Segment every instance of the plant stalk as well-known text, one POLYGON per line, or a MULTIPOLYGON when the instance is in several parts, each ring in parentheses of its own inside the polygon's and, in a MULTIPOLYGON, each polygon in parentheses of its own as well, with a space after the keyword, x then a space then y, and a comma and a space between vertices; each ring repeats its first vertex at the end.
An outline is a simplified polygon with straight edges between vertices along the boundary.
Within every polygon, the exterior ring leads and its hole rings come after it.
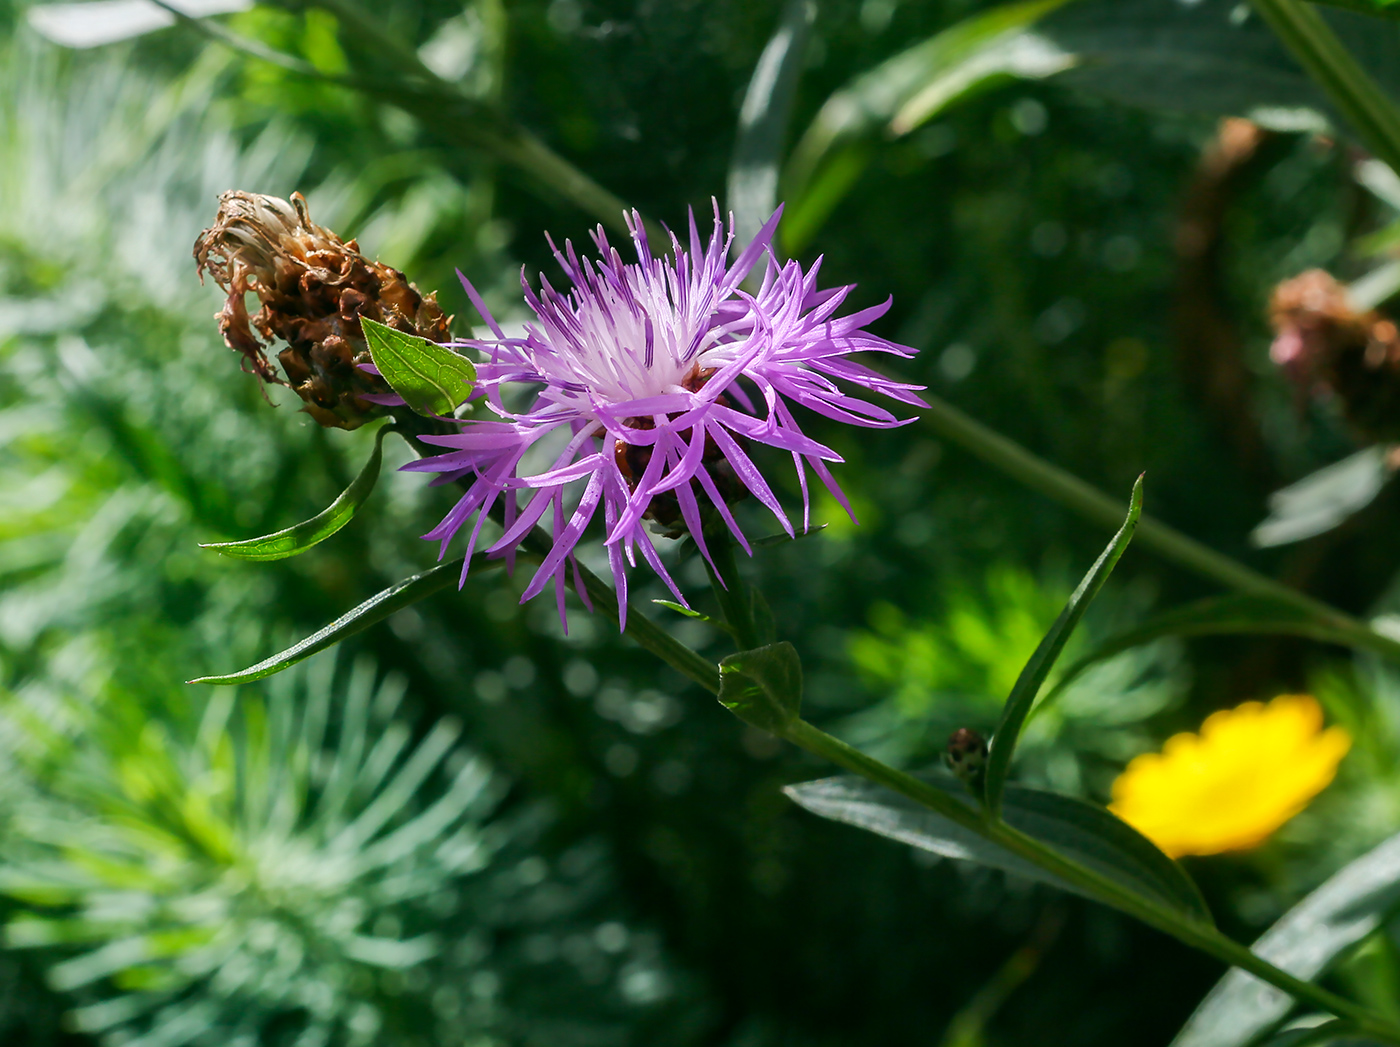
POLYGON ((893 790, 1070 882, 1096 899, 1230 965, 1237 966, 1295 997, 1351 1022, 1366 1033, 1400 1045, 1400 1028, 1342 997, 1283 971, 1209 925, 1195 922, 1134 893, 1093 870, 1079 865, 1037 840, 906 773, 886 765, 799 719, 782 733, 787 740, 873 782, 893 790))
POLYGON ((734 543, 728 532, 715 528, 707 537, 707 545, 715 564, 704 563, 711 582, 711 587, 726 621, 732 630, 739 650, 750 650, 762 645, 753 613, 753 602, 751 590, 741 577, 733 550, 734 543))
MULTIPOLYGON (((939 398, 925 393, 928 408, 923 420, 941 436, 957 444, 1024 485, 1051 498, 1082 516, 1115 531, 1122 523, 1122 501, 1110 497, 1074 475, 1050 463, 939 398)), ((1135 542, 1150 548, 1165 559, 1236 591, 1264 597, 1297 608, 1346 636, 1355 645, 1400 662, 1400 643, 1375 631, 1364 622, 1243 565, 1144 513, 1137 527, 1135 542)))
POLYGON ((1322 90, 1331 104, 1350 125, 1365 148, 1400 173, 1400 112, 1365 69, 1356 61, 1318 12, 1303 0, 1251 0, 1253 6, 1312 79, 1322 90))

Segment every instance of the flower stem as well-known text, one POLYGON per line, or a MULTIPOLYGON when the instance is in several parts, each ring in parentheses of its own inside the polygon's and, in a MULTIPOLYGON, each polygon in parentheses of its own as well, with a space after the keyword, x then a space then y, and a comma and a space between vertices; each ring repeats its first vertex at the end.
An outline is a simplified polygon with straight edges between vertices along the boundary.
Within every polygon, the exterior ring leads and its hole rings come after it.
POLYGON ((1400 1028, 1342 997, 1281 970, 1207 924, 1193 921, 1138 895, 1106 877, 1067 858, 1046 845, 999 820, 910 775, 889 766, 799 719, 784 731, 784 738, 804 749, 905 796, 1052 873, 1100 901, 1233 966, 1237 966, 1299 999, 1352 1022, 1368 1034, 1400 1045, 1400 1028))
MULTIPOLYGON (((935 396, 923 394, 929 405, 923 420, 939 433, 1028 487, 1054 499, 1080 515, 1115 531, 1122 523, 1122 500, 1114 499, 1070 473, 1050 463, 935 396)), ((1400 643, 1377 632, 1367 624, 1237 562, 1145 514, 1140 519, 1134 541, 1148 547, 1166 559, 1238 592, 1265 597, 1298 609, 1348 637, 1353 644, 1400 662, 1400 643)))
POLYGON ((1252 5, 1324 93, 1329 101, 1351 126, 1366 149, 1400 173, 1400 112, 1365 69, 1361 67, 1317 11, 1300 0, 1252 0, 1252 5))
POLYGON ((727 531, 715 527, 707 537, 707 545, 714 563, 705 562, 705 567, 710 579, 712 589, 725 620, 732 630, 739 650, 750 650, 763 644, 753 614, 754 603, 751 590, 740 574, 733 550, 734 543, 727 531))

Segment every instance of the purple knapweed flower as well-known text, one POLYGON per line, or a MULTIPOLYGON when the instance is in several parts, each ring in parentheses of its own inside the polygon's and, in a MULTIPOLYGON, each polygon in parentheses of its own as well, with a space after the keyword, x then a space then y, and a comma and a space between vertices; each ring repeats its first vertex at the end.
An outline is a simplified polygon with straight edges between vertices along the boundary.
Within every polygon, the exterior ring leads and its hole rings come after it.
POLYGON ((747 492, 771 511, 789 535, 794 530, 772 489, 747 452, 756 443, 791 453, 803 493, 803 529, 810 522, 806 465, 850 513, 850 506, 825 464, 843 460, 837 453, 801 432, 792 404, 858 426, 893 427, 909 421, 840 389, 836 379, 910 405, 922 405, 916 386, 892 380, 847 357, 856 352, 879 352, 907 358, 916 352, 861 329, 888 309, 888 302, 841 317, 835 315, 852 287, 817 290, 818 261, 805 272, 796 260, 779 266, 768 250, 781 208, 733 263, 725 263, 734 237, 732 216, 727 231, 716 204, 713 232, 704 244, 691 213, 688 250, 672 233, 669 257, 654 257, 637 212, 627 218, 638 261, 624 262, 600 228, 592 235, 601 257, 581 261, 570 243, 550 249, 574 287, 561 294, 543 276, 538 294, 522 274, 525 298, 536 317, 521 337, 507 337, 464 276, 462 282, 495 338, 459 343, 482 352, 477 385, 495 419, 463 419, 460 433, 422 438, 450 450, 404 467, 442 474, 437 482, 469 481, 467 492, 427 538, 446 546, 475 512, 467 565, 488 512, 502 500, 504 532, 487 554, 510 556, 534 525, 549 515, 554 543, 522 595, 522 602, 540 593, 553 579, 562 618, 566 569, 582 533, 602 507, 609 560, 625 625, 628 564, 640 553, 683 604, 684 599, 663 564, 644 523, 648 519, 691 535, 708 561, 702 515, 717 516, 746 551, 751 550, 728 505, 747 492), (525 453, 551 435, 562 444, 545 470, 520 476, 525 453), (541 387, 527 411, 510 410, 501 393, 519 382, 541 387), (752 267, 767 256, 762 285, 750 295, 740 285, 752 267))

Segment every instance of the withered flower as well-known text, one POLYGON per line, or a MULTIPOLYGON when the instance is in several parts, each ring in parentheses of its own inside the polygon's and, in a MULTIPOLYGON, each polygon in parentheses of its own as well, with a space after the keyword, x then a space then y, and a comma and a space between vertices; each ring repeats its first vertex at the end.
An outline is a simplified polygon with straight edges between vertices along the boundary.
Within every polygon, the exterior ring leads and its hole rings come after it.
POLYGON ((1393 322, 1375 311, 1356 311, 1344 286, 1324 270, 1310 270, 1277 285, 1271 298, 1270 315, 1276 334, 1270 351, 1271 359, 1284 370, 1302 395, 1321 387, 1336 394, 1348 420, 1366 438, 1391 441, 1400 439, 1400 333, 1393 322))
POLYGON ((360 366, 371 362, 360 324, 361 316, 436 342, 447 342, 449 323, 432 294, 422 295, 399 271, 363 257, 355 240, 347 241, 311 221, 305 199, 295 192, 290 200, 240 191, 222 193, 215 223, 195 240, 194 255, 201 281, 206 269, 229 297, 217 317, 226 345, 244 355, 244 365, 266 383, 287 384, 306 402, 306 411, 322 426, 353 429, 385 411, 368 397, 390 393, 383 381, 360 366), (287 380, 279 379, 264 350, 279 339, 287 344, 277 355, 287 380), (262 305, 250 318, 243 296, 251 290, 262 305))

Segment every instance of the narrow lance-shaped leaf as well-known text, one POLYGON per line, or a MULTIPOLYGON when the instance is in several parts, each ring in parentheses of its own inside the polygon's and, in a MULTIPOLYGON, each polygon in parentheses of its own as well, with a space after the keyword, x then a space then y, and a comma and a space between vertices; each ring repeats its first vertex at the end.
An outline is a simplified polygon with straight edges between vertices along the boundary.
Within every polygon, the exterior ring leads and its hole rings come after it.
POLYGON ((1067 0, 1030 0, 1000 5, 966 19, 898 53, 850 81, 827 99, 793 150, 782 177, 788 206, 783 222, 783 243, 794 252, 810 239, 855 182, 871 155, 870 143, 883 135, 898 137, 908 133, 950 106, 995 84, 1013 78, 1044 78, 1066 70, 1076 62, 1075 56, 1044 37, 1028 31, 1033 24, 1067 0))
POLYGON ((192 19, 247 10, 253 6, 252 0, 165 0, 161 5, 147 0, 90 0, 90 2, 34 5, 26 13, 30 26, 42 36, 59 45, 78 49, 95 47, 139 36, 174 25, 177 19, 170 7, 192 19))
POLYGON ((459 558, 401 581, 371 597, 331 623, 289 648, 241 671, 228 674, 195 678, 187 682, 220 685, 238 684, 271 676, 381 621, 394 613, 447 587, 460 577, 463 559, 459 558))
MULTIPOLYGON (((1137 895, 1200 923, 1213 922, 1197 887, 1184 870, 1145 837, 1101 807, 1073 798, 1013 785, 1006 789, 1004 813, 1005 823, 1045 844, 1063 856, 1108 878, 1137 895)), ((858 777, 837 777, 786 787, 788 797, 815 814, 865 829, 949 858, 971 861, 1089 897, 1093 895, 1002 846, 974 828, 957 823, 890 790, 858 777)), ((975 801, 962 784, 945 776, 925 775, 922 779, 972 808, 975 801)))
POLYGON ((1133 486, 1128 515, 1122 526, 1069 599, 1065 607, 1023 669, 1006 702, 998 725, 989 745, 984 791, 986 806, 995 814, 1000 808, 1002 792, 1020 731, 1039 691, 1074 629, 1110 574, 1132 537, 1142 510, 1142 479, 1141 475, 1133 486))
POLYGON ((1317 2, 1336 7, 1381 18, 1400 20, 1400 0, 1317 0, 1317 2))
POLYGON ((476 376, 474 365, 465 357, 441 345, 363 318, 361 323, 374 365, 388 384, 414 411, 427 416, 446 416, 468 398, 474 386, 476 376))
POLYGON ((1271 547, 1304 540, 1335 528, 1374 501, 1394 473, 1387 446, 1372 446, 1325 467, 1294 483, 1273 493, 1269 498, 1270 516, 1254 529, 1250 537, 1253 544, 1260 547, 1271 547))
POLYGON ((807 32, 815 15, 815 4, 808 0, 787 0, 777 28, 756 63, 741 109, 728 179, 727 194, 729 208, 734 215, 740 246, 750 242, 777 206, 778 171, 797 83, 805 60, 807 32))
MULTIPOLYGON (((1377 929, 1384 917, 1400 903, 1400 835, 1394 836, 1343 868, 1282 917, 1253 944, 1252 951, 1288 973, 1307 981, 1318 977, 1338 955, 1377 929)), ((1236 967, 1226 974, 1213 988, 1172 1043, 1172 1047, 1242 1047, 1281 1020, 1293 1006, 1292 997, 1236 967)))
POLYGON ((275 561, 300 554, 339 531, 351 520, 375 487, 381 469, 383 437, 392 430, 392 426, 384 426, 377 432, 372 455, 357 477, 335 500, 329 507, 314 517, 288 528, 260 537, 241 541, 220 543, 201 543, 202 548, 212 549, 234 558, 253 561, 275 561))
POLYGON ((1388 641, 1371 630, 1347 630, 1320 619, 1295 606, 1262 596, 1250 594, 1231 594, 1197 601, 1153 616, 1136 627, 1108 638, 1068 667, 1035 707, 1032 715, 1038 714, 1065 691, 1074 680, 1093 667, 1131 648, 1170 636, 1183 637, 1221 635, 1292 635, 1327 643, 1372 650, 1378 654, 1394 657, 1388 641), (1365 643, 1367 637, 1374 637, 1376 644, 1365 643))

